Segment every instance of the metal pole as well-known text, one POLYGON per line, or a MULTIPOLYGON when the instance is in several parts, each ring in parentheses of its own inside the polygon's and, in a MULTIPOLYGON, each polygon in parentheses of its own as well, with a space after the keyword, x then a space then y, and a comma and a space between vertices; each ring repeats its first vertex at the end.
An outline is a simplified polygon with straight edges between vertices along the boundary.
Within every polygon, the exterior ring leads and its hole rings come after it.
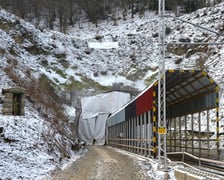
MULTIPOLYGON (((166 130, 166 90, 165 65, 165 20, 164 22, 165 14, 165 0, 159 0, 159 54, 160 52, 159 63, 158 82, 158 127, 162 127, 165 128, 165 132, 166 130)), ((158 158, 161 163, 161 151, 165 152, 164 153, 164 161, 163 163, 165 170, 167 166, 166 163, 166 132, 165 133, 162 134, 158 133, 158 158)))
MULTIPOLYGON (((161 57, 162 59, 161 52, 161 43, 162 45, 161 40, 162 42, 161 37, 161 0, 159 0, 159 64, 158 81, 158 126, 160 126, 161 120, 160 114, 161 110, 161 92, 160 94, 161 90, 161 57)), ((158 158, 160 162, 161 160, 161 149, 160 134, 158 134, 158 158)))

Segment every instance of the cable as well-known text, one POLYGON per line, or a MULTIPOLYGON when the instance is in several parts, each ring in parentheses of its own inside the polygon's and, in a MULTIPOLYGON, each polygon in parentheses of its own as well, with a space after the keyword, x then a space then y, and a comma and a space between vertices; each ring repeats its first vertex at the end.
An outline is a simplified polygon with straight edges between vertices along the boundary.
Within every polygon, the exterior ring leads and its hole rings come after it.
MULTIPOLYGON (((224 42, 172 42, 172 44, 179 45, 224 45, 224 42)), ((167 45, 170 43, 165 43, 167 45)))
POLYGON ((224 36, 224 34, 222 34, 218 32, 212 30, 201 26, 188 21, 186 21, 184 20, 171 15, 167 15, 165 16, 170 17, 183 22, 190 24, 204 30, 214 33, 219 36, 224 36))

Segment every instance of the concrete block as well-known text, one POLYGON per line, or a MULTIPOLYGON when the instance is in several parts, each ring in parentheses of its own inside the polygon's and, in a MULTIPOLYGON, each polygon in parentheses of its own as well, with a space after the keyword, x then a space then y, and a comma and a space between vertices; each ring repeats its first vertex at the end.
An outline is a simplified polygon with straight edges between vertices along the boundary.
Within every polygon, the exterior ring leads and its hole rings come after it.
POLYGON ((174 172, 175 178, 178 180, 186 180, 186 172, 178 169, 177 168, 174 172))
POLYGON ((188 173, 186 175, 186 180, 207 180, 205 179, 207 178, 203 177, 196 175, 188 173))

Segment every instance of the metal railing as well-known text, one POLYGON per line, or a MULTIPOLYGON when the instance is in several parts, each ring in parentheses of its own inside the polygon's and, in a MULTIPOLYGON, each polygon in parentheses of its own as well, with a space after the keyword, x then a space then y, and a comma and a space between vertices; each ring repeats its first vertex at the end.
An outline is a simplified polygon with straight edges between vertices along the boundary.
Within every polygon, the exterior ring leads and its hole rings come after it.
POLYGON ((111 138, 109 139, 108 140, 108 144, 111 146, 117 147, 128 151, 131 152, 141 155, 147 156, 151 156, 151 155, 153 151, 153 147, 151 145, 151 139, 137 139, 139 138, 134 139, 118 138, 111 138))
POLYGON ((168 158, 172 160, 173 161, 177 161, 189 164, 197 167, 203 169, 201 168, 206 168, 206 171, 214 173, 219 175, 224 176, 224 162, 222 161, 220 161, 209 159, 197 157, 186 152, 170 152, 172 153, 167 153, 168 158))

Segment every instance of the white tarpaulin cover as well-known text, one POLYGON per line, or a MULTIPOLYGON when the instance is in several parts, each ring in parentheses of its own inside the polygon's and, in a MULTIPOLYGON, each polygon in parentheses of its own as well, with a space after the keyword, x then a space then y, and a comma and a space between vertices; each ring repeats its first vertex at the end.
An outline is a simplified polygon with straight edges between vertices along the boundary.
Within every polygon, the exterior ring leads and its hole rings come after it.
POLYGON ((115 49, 119 47, 119 46, 118 42, 88 42, 88 44, 89 48, 100 49, 110 49, 114 48, 115 49))
POLYGON ((107 117, 129 101, 130 99, 130 94, 121 92, 111 92, 109 93, 102 94, 95 96, 89 97, 85 97, 81 99, 82 108, 82 112, 81 117, 79 121, 78 134, 79 132, 79 138, 87 143, 87 145, 92 145, 93 143, 97 145, 101 145, 105 144, 105 133, 106 123, 107 117))

